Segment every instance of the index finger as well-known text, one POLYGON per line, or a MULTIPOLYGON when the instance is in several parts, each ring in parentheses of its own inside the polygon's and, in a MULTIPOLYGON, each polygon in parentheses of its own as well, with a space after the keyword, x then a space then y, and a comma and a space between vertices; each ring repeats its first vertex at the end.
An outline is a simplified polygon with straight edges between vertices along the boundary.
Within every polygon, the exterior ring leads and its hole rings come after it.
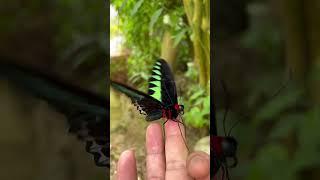
POLYGON ((189 179, 188 175, 187 174, 186 163, 188 152, 186 145, 184 142, 183 137, 185 140, 185 135, 184 128, 182 124, 174 121, 172 120, 168 120, 165 124, 165 144, 166 166, 166 178, 164 179, 170 179, 168 180, 175 179, 189 179), (182 134, 183 136, 180 135, 182 134))
POLYGON ((164 145, 162 132, 161 125, 157 123, 153 123, 148 126, 146 134, 146 145, 147 155, 146 159, 147 175, 147 179, 164 179, 165 174, 164 151, 164 145))

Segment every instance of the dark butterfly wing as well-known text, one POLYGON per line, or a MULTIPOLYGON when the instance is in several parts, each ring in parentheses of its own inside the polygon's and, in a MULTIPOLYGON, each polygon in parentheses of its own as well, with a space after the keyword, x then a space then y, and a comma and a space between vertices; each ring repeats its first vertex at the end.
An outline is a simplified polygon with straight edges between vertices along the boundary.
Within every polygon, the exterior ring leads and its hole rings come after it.
POLYGON ((109 140, 107 134, 109 134, 109 129, 107 125, 107 118, 109 114, 108 107, 108 99, 90 92, 57 80, 57 79, 40 73, 33 69, 29 69, 24 67, 21 67, 15 64, 0 62, 0 77, 7 79, 19 88, 36 97, 45 100, 57 110, 66 116, 70 127, 69 131, 77 135, 81 139, 85 141, 87 145, 87 151, 95 156, 95 163, 99 166, 109 166, 108 158, 109 154, 107 150, 109 147, 109 140), (98 144, 101 151, 97 152, 88 147, 93 146, 93 144, 98 144))
POLYGON ((129 97, 130 97, 132 101, 139 111, 142 114, 146 115, 146 119, 147 121, 151 121, 159 119, 162 117, 162 103, 156 99, 151 96, 140 91, 134 89, 123 84, 117 82, 111 81, 111 86, 117 90, 125 94, 129 97))
POLYGON ((173 105, 177 103, 177 96, 176 87, 173 74, 172 73, 169 66, 165 60, 161 59, 159 59, 155 64, 152 70, 152 74, 149 80, 149 87, 148 94, 154 98, 160 101, 161 101, 164 106, 168 106, 173 105))
POLYGON ((109 139, 107 139, 109 132, 106 128, 108 127, 108 116, 98 116, 93 114, 87 113, 77 113, 73 114, 67 115, 69 121, 70 127, 69 132, 77 135, 77 137, 86 142, 86 151, 94 155, 94 159, 97 166, 105 166, 109 167, 109 153, 110 155, 109 147, 110 147, 109 143, 109 139))

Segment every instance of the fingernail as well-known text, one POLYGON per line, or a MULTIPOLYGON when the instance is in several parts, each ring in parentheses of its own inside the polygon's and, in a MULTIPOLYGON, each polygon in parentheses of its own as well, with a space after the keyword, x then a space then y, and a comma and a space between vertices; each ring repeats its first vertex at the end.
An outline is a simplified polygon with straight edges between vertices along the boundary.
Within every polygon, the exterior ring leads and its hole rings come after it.
POLYGON ((203 163, 205 159, 201 156, 197 155, 195 156, 191 159, 191 161, 192 165, 201 164, 203 163))

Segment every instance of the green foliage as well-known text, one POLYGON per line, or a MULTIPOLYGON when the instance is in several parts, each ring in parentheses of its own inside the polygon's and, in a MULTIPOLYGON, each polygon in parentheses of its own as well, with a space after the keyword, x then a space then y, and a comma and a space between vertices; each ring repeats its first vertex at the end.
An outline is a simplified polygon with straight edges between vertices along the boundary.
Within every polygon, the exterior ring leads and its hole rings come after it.
POLYGON ((115 24, 115 26, 119 26, 121 33, 125 38, 125 46, 130 47, 131 55, 128 60, 128 68, 129 77, 134 76, 136 80, 136 78, 141 78, 140 81, 142 80, 144 76, 138 73, 147 71, 147 67, 151 67, 153 62, 156 57, 159 57, 161 36, 163 30, 160 26, 159 19, 162 9, 163 1, 146 1, 142 0, 136 1, 130 0, 126 1, 118 0, 114 0, 110 3, 117 9, 119 17, 119 24, 115 24), (150 29, 152 28, 156 29, 152 35, 150 29), (156 11, 158 14, 153 15, 156 11))
MULTIPOLYGON (((155 61, 160 55, 161 49, 161 42, 163 34, 166 30, 171 31, 174 38, 175 45, 177 45, 181 42, 186 40, 187 24, 183 22, 184 12, 181 2, 173 6, 169 6, 167 1, 162 0, 158 1, 147 1, 141 0, 137 1, 131 0, 124 1, 120 0, 112 0, 111 3, 117 10, 119 15, 119 21, 115 24, 111 24, 111 27, 118 26, 122 34, 125 38, 125 46, 130 47, 131 54, 128 60, 128 72, 130 79, 136 83, 143 83, 147 78, 146 73, 155 61)), ((188 56, 189 51, 179 51, 178 55, 180 58, 188 56)))
POLYGON ((263 3, 258 3, 254 6, 248 9, 251 16, 250 29, 246 33, 242 40, 244 47, 252 48, 265 55, 261 60, 266 61, 272 64, 276 64, 281 57, 282 49, 281 43, 283 39, 280 32, 279 26, 275 25, 274 22, 269 19, 269 16, 265 16, 267 8, 263 3))
POLYGON ((254 123, 256 124, 254 125, 258 125, 265 122, 266 120, 270 120, 275 118, 276 117, 282 112, 291 107, 295 106, 297 101, 298 101, 302 94, 301 90, 297 89, 298 90, 291 91, 285 94, 281 94, 277 96, 272 99, 259 109, 257 113, 256 114, 254 123))
POLYGON ((319 140, 320 136, 318 132, 320 125, 319 119, 320 115, 319 109, 315 108, 303 114, 293 114, 282 120, 277 123, 275 130, 269 133, 269 137, 272 137, 267 144, 260 147, 258 152, 253 161, 252 167, 249 171, 246 179, 284 179, 298 179, 297 174, 303 170, 311 167, 320 166, 320 161, 318 157, 319 153, 319 147, 320 143, 319 140), (299 140, 293 155, 289 156, 290 150, 284 145, 279 143, 275 143, 276 139, 288 138, 289 132, 287 131, 296 132, 299 140))
MULTIPOLYGON (((186 93, 186 97, 188 97, 185 102, 185 107, 186 107, 184 116, 186 120, 186 123, 192 126, 197 128, 201 128, 207 126, 209 126, 210 120, 209 122, 210 108, 210 96, 206 94, 205 90, 198 84, 196 84, 190 83, 188 92, 186 93)), ((188 70, 186 73, 186 77, 190 78, 188 82, 192 82, 192 78, 194 80, 197 78, 193 78, 198 75, 198 73, 195 69, 193 65, 193 63, 188 63, 188 70)))

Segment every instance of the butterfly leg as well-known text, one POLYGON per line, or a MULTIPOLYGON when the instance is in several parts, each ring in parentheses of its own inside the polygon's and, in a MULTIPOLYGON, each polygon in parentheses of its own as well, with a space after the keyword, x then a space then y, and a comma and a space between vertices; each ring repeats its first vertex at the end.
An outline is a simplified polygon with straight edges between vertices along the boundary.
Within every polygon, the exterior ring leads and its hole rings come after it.
POLYGON ((229 180, 230 180, 230 178, 228 168, 225 168, 226 174, 226 179, 229 180))
POLYGON ((224 180, 225 174, 225 167, 223 166, 221 166, 221 172, 222 170, 221 174, 222 172, 221 179, 222 180, 224 180))
MULTIPOLYGON (((182 122, 178 121, 178 125, 181 136, 188 151, 189 153, 189 150, 188 146, 186 142, 186 138, 185 137, 187 136, 184 137, 179 124, 180 123, 182 122)), ((186 129, 184 125, 185 136, 186 134, 186 129)))
MULTIPOLYGON (((169 119, 167 119, 162 125, 164 137, 163 135, 164 139, 165 142, 166 133, 165 132, 165 123, 167 123, 169 119)), ((164 144, 165 144, 165 143, 164 142, 164 144)))

